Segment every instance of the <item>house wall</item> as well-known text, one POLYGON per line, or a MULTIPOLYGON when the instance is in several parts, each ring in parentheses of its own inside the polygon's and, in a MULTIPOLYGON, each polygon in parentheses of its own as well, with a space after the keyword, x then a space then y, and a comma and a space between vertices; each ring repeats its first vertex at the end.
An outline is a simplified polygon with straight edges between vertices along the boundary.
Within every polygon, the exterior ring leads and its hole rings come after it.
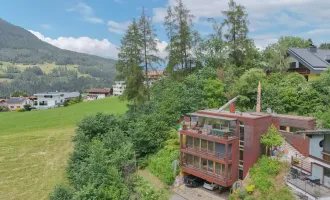
POLYGON ((320 147, 320 142, 324 139, 324 135, 313 135, 311 139, 310 137, 310 145, 309 152, 310 150, 310 155, 320 159, 323 159, 322 153, 321 152, 323 151, 323 147, 320 147))
POLYGON ((42 96, 37 96, 37 100, 36 100, 38 104, 38 105, 33 106, 36 107, 38 109, 53 107, 57 105, 59 103, 63 103, 65 100, 65 98, 60 96, 61 95, 52 95, 52 98, 45 98, 43 94, 42 96), (40 105, 40 102, 44 102, 43 101, 47 102, 47 105, 46 106, 40 105))

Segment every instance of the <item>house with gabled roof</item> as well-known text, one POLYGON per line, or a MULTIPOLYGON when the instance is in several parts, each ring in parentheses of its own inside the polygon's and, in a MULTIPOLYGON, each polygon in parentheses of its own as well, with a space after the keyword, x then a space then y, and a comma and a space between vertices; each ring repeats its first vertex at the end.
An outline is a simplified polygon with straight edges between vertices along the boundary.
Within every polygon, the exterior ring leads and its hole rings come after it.
POLYGON ((330 65, 330 50, 318 49, 316 46, 312 45, 308 48, 289 48, 288 53, 290 60, 290 67, 288 71, 291 72, 296 72, 302 75, 308 80, 313 80, 318 78, 323 71, 327 69, 330 65))
POLYGON ((32 102, 29 98, 25 97, 10 97, 7 101, 7 105, 9 109, 9 110, 14 111, 19 109, 23 109, 24 107, 24 105, 32 105, 33 101, 32 102))

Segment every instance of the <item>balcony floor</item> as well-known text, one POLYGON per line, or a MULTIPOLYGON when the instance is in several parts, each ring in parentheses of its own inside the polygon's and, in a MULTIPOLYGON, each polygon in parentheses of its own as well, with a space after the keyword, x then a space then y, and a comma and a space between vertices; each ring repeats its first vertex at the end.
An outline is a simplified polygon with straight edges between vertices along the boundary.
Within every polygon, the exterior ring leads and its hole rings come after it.
POLYGON ((322 186, 317 186, 319 185, 313 186, 311 185, 305 181, 302 180, 298 178, 293 178, 291 177, 287 179, 287 182, 290 183, 300 189, 306 192, 312 196, 317 197, 329 197, 330 199, 330 189, 328 189, 322 186))

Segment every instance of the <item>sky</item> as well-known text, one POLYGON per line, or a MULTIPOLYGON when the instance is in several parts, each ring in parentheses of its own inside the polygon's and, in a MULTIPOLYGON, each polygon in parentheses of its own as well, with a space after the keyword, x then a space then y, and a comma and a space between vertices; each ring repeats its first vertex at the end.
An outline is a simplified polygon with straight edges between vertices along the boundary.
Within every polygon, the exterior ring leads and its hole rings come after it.
MULTIPOLYGON (((167 6, 174 5, 176 0, 83 0, 85 1, 74 0, 2 0, 0 8, 0 18, 1 18, 11 23, 22 27, 28 30, 42 40, 60 48, 96 55, 103 57, 116 59, 118 51, 117 48, 120 44, 120 40, 131 20, 139 17, 144 6, 146 14, 152 17, 157 33, 159 56, 166 57, 165 49, 168 41, 166 35, 163 24, 167 6)), ((268 45, 277 41, 280 36, 298 36, 306 39, 311 38, 315 44, 319 44, 323 42, 330 42, 330 0, 236 0, 237 3, 245 6, 248 14, 249 24, 249 37, 253 39, 258 48, 263 49, 268 45)), ((195 16, 195 29, 205 36, 212 33, 212 29, 211 24, 207 22, 207 18, 214 18, 220 22, 224 19, 221 11, 228 9, 228 0, 182 0, 195 16)))

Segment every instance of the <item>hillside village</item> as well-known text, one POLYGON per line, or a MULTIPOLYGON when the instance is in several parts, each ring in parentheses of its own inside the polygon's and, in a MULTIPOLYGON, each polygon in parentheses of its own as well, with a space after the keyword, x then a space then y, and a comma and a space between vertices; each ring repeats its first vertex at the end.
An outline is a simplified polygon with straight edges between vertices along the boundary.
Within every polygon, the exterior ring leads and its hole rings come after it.
MULTIPOLYGON (((199 8, 184 0, 174 0, 161 9, 138 8, 139 16, 125 23, 125 29, 115 31, 121 37, 116 49, 116 60, 54 47, 66 37, 54 41, 50 38, 0 19, 0 199, 12 200, 23 199, 75 200, 79 199, 130 200, 316 200, 330 200, 330 44, 317 37, 317 31, 310 31, 306 34, 287 34, 297 36, 280 36, 272 43, 263 48, 257 47, 257 39, 252 37, 257 28, 249 22, 257 17, 243 1, 226 0, 226 7, 217 6, 219 14, 208 16, 210 7, 202 12, 195 11, 208 6, 209 1, 199 8), (153 16, 158 12, 162 12, 161 18, 153 16), (166 48, 159 47, 166 42, 166 48)), ((66 11, 71 14, 79 14, 82 18, 81 23, 93 23, 94 27, 106 25, 110 33, 121 25, 114 21, 104 22, 89 5, 81 2, 66 11)), ((93 49, 96 40, 82 39, 90 42, 88 48, 93 49)), ((285 7, 293 20, 295 10, 285 7)), ((127 7, 124 1, 117 1, 127 7)))

